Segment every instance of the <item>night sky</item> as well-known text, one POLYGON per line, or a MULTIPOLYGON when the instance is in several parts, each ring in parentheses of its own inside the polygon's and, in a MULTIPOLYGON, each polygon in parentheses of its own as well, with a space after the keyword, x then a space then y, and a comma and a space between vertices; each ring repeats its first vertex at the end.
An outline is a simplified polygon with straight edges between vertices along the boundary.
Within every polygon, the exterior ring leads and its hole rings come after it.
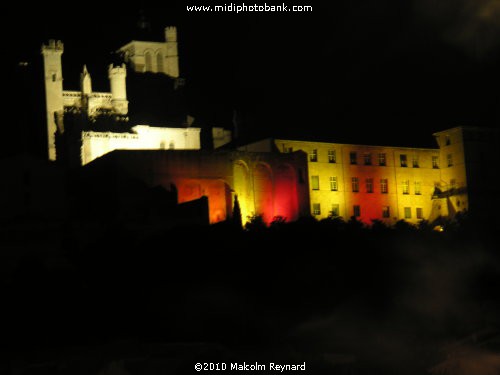
POLYGON ((86 4, 51 7, 37 5, 29 11, 13 4, 6 14, 20 21, 15 27, 4 25, 9 36, 7 44, 12 57, 11 66, 26 60, 36 69, 42 64, 38 48, 50 38, 64 40, 63 65, 66 89, 77 89, 79 72, 84 62, 89 66, 95 90, 109 91, 106 74, 112 51, 137 36, 137 23, 142 14, 150 23, 153 35, 161 37, 164 25, 177 25, 178 31, 181 75, 187 79, 189 107, 192 114, 212 125, 231 126, 233 109, 237 111, 239 124, 254 138, 269 135, 284 137, 308 138, 337 142, 406 145, 433 145, 432 132, 460 125, 498 126, 499 117, 500 49, 500 4, 494 0, 400 1, 394 0, 363 1, 339 1, 329 4, 314 4, 312 13, 195 13, 185 11, 186 3, 167 2, 159 6, 144 7, 86 4))

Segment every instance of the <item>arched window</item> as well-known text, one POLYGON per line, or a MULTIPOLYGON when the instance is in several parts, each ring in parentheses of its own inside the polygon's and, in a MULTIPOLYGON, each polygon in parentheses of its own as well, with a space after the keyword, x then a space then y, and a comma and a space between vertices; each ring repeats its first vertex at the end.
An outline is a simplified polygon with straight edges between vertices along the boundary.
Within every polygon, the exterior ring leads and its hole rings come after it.
POLYGON ((157 60, 157 72, 163 73, 164 71, 164 65, 163 56, 161 52, 158 52, 156 56, 157 60))
POLYGON ((152 57, 150 52, 146 52, 145 55, 145 70, 148 72, 152 71, 152 57))

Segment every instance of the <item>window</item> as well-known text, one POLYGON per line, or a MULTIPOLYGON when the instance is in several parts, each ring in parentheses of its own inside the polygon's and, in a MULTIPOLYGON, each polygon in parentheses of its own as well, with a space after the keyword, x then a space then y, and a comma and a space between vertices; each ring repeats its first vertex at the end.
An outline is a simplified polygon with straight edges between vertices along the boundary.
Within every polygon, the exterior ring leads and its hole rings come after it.
POLYGON ((289 147, 287 148, 286 149, 287 154, 288 153, 292 153, 293 151, 293 147, 289 147))
POLYGON ((313 149, 313 151, 312 149, 309 155, 309 160, 312 162, 317 162, 318 155, 317 153, 317 149, 313 149))
POLYGON ((403 182, 402 193, 406 195, 409 194, 409 180, 404 180, 403 182))
POLYGON ((352 191, 355 192, 359 192, 359 179, 356 177, 352 177, 352 191))
POLYGON ((328 159, 329 163, 336 163, 336 150, 328 150, 328 159))
POLYGON ((421 195, 421 182, 419 181, 415 181, 414 186, 414 194, 417 195, 421 195))
POLYGON ((411 217, 411 207, 404 207, 404 215, 405 219, 410 219, 411 217))
POLYGON ((55 74, 57 73, 52 73, 52 82, 56 82, 57 75, 55 74))
POLYGON ((354 165, 357 164, 357 153, 355 152, 350 152, 350 164, 354 165))
POLYGON ((145 67, 147 72, 152 71, 152 59, 151 54, 150 52, 146 52, 145 55, 145 67))
POLYGON ((401 154, 400 157, 400 166, 403 167, 407 167, 407 155, 405 154, 401 154))
POLYGON ((453 161, 452 154, 448 154, 447 157, 447 163, 448 167, 454 166, 453 165, 453 161))
POLYGON ((321 215, 321 210, 320 203, 313 203, 313 215, 321 215))
POLYGON ((434 169, 438 169, 439 167, 438 156, 432 156, 432 166, 434 169))
POLYGON ((363 157, 364 159, 364 165, 371 165, 372 163, 371 158, 371 154, 369 153, 365 153, 363 157))
POLYGON ((379 165, 382 166, 386 166, 386 154, 384 153, 379 153, 378 156, 379 165))
POLYGON ((353 208, 353 216, 357 217, 361 216, 360 207, 359 205, 354 205, 353 208))
POLYGON ((387 194, 388 192, 388 180, 386 179, 381 179, 380 182, 380 192, 383 194, 387 194))
POLYGON ((340 214, 339 204, 332 204, 331 216, 333 217, 337 217, 341 215, 340 214))
POLYGON ((331 191, 338 191, 338 184, 337 177, 330 177, 330 185, 331 191))
POLYGON ((382 209, 382 217, 385 218, 389 218, 390 216, 390 207, 388 206, 383 206, 382 209))
POLYGON ((164 72, 163 56, 161 52, 158 52, 156 56, 157 62, 157 72, 164 72))
POLYGON ((416 215, 417 219, 423 219, 423 209, 419 207, 417 207, 416 210, 416 215))
POLYGON ((312 190, 319 190, 319 176, 311 176, 311 184, 312 190))
POLYGON ((373 193, 373 178, 367 178, 366 181, 366 192, 369 193, 373 193))
POLYGON ((451 179, 450 182, 450 187, 451 189, 455 189, 456 187, 456 179, 451 179))
POLYGON ((414 155, 412 161, 413 168, 419 168, 419 160, 418 155, 414 155))
POLYGON ((445 145, 447 145, 447 146, 451 144, 450 138, 449 135, 446 135, 445 138, 445 145))

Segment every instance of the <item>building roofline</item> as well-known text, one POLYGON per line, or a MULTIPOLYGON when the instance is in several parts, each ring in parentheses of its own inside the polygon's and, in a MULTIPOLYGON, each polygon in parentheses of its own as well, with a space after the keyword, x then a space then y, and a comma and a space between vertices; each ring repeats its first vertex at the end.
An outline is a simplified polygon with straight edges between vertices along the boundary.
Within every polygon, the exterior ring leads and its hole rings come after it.
POLYGON ((362 147, 367 147, 388 148, 409 149, 416 150, 420 150, 435 151, 440 149, 437 147, 433 148, 427 147, 418 147, 400 146, 378 145, 361 144, 343 143, 331 142, 317 141, 297 140, 289 139, 275 138, 271 138, 275 141, 297 142, 300 143, 311 143, 329 145, 339 145, 343 146, 362 147))
POLYGON ((463 130, 482 131, 491 131, 496 132, 500 131, 497 128, 481 126, 464 126, 460 125, 455 127, 436 132, 435 132, 431 135, 435 136, 444 133, 457 130, 463 130))
POLYGON ((132 40, 118 49, 117 51, 121 51, 130 45, 134 43, 142 43, 153 44, 164 45, 168 42, 149 41, 133 40, 132 40))

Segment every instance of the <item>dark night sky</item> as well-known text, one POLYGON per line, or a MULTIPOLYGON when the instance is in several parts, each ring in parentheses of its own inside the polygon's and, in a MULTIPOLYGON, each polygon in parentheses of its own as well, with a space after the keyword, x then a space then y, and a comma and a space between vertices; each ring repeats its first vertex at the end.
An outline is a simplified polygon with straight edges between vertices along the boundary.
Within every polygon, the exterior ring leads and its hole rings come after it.
MULTIPOLYGON (((407 145, 432 144, 432 132, 459 125, 499 126, 500 6, 496 0, 401 1, 397 0, 363 0, 313 4, 313 13, 188 13, 184 4, 169 2, 160 6, 143 7, 143 12, 160 36, 163 25, 178 25, 181 75, 188 79, 190 106, 192 113, 214 125, 230 125, 233 108, 238 110, 241 125, 255 136, 270 135, 298 137, 307 132, 307 137, 339 142, 407 145)), ((39 5, 28 12, 13 4, 7 13, 20 21, 15 27, 3 25, 11 36, 6 42, 13 58, 9 65, 27 59, 34 66, 41 64, 40 45, 50 38, 62 39, 65 44, 63 63, 66 88, 76 88, 80 66, 86 62, 95 81, 105 77, 110 52, 131 39, 140 13, 140 8, 87 4, 52 8, 39 5)), ((108 91, 107 82, 94 82, 94 89, 108 91)))

